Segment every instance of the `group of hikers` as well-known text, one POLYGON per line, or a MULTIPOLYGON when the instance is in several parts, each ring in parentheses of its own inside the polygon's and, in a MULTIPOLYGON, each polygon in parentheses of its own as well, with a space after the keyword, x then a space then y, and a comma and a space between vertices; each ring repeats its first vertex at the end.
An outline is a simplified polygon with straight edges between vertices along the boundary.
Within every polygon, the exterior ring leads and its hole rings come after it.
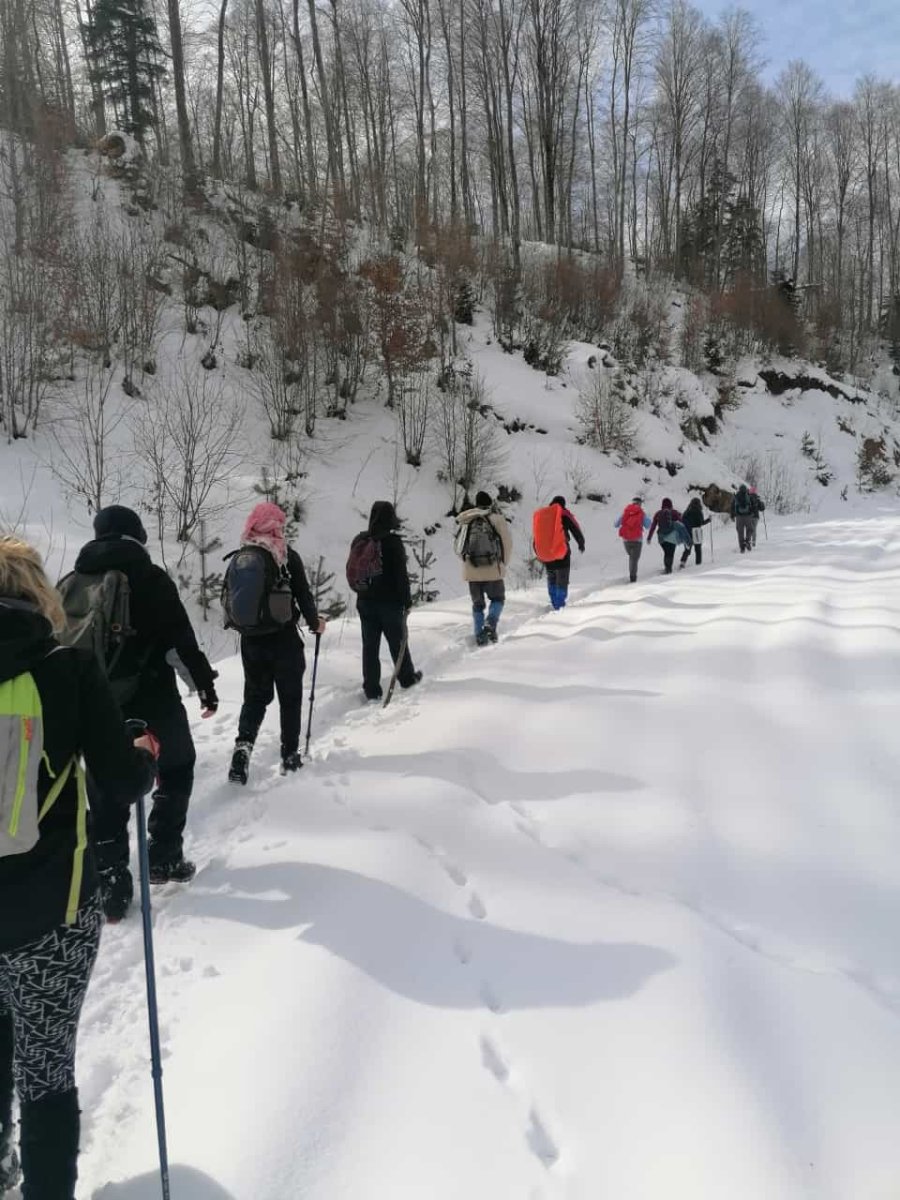
MULTIPOLYGON (((177 685, 176 671, 192 683, 204 719, 217 712, 216 673, 201 650, 176 585, 149 557, 146 532, 137 512, 115 504, 96 513, 93 539, 79 552, 73 572, 53 588, 35 548, 12 536, 0 541, 0 1196, 23 1179, 23 1200, 74 1200, 80 1123, 74 1068, 78 1021, 104 924, 124 919, 133 901, 128 829, 130 806, 152 790, 147 846, 149 883, 190 882, 196 866, 184 856, 183 837, 194 778, 195 750, 189 722, 177 685), (13 1093, 19 1095, 19 1151, 14 1140, 13 1093)), ((282 773, 301 768, 300 733, 305 651, 298 627, 301 619, 318 640, 326 631, 300 557, 286 542, 286 514, 273 503, 260 503, 249 513, 238 550, 229 555, 222 593, 225 624, 239 633, 245 688, 228 778, 246 784, 252 753, 267 707, 279 697, 282 773)), ((385 638, 400 688, 413 688, 423 677, 411 658, 406 624, 413 596, 398 514, 388 500, 371 507, 368 525, 351 543, 346 572, 362 626, 362 690, 368 701, 382 698, 380 647, 385 638)), ((470 591, 475 644, 496 642, 513 544, 511 526, 489 494, 483 490, 456 515, 455 549, 470 591)), ((711 519, 696 496, 680 514, 666 498, 651 520, 637 496, 615 521, 628 556, 630 580, 635 581, 645 533, 660 540, 666 573, 671 573, 677 547, 702 562, 702 529, 711 519)), ((572 541, 583 554, 585 535, 560 494, 532 517, 532 551, 545 568, 550 604, 555 611, 567 605, 572 541)), ((763 503, 752 489, 739 488, 731 505, 742 553, 752 548, 763 503)))

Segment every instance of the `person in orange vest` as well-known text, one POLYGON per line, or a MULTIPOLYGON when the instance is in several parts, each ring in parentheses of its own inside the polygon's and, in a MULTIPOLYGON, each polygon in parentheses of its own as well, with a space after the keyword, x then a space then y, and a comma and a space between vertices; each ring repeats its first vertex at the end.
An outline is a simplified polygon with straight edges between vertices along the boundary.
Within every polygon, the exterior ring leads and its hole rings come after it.
POLYGON ((617 518, 615 525, 623 542, 629 561, 629 578, 632 583, 637 581, 638 564, 642 551, 644 531, 650 528, 650 519, 643 510, 641 497, 637 496, 625 508, 621 516, 617 518))
POLYGON ((566 606, 571 562, 570 538, 574 538, 580 553, 584 552, 585 540, 581 529, 573 514, 567 509, 565 498, 559 495, 554 497, 547 508, 536 510, 533 519, 533 543, 536 556, 545 565, 549 598, 554 611, 566 606))

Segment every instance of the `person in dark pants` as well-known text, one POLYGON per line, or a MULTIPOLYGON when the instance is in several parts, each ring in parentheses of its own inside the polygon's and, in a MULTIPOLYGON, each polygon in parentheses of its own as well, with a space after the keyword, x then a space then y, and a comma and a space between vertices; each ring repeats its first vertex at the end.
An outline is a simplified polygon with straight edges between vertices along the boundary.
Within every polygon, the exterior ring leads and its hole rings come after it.
MULTIPOLYGON (((382 696, 380 650, 382 637, 386 638, 393 662, 397 663, 404 637, 406 618, 412 602, 405 547, 397 531, 400 524, 393 503, 376 500, 371 509, 367 536, 379 541, 381 552, 381 573, 373 580, 366 593, 357 597, 357 610, 361 621, 363 688, 366 697, 374 701, 382 696)), ((402 688, 412 687, 422 679, 422 672, 415 669, 407 643, 398 672, 398 682, 402 688)))
POLYGON ((680 535, 677 526, 682 520, 680 512, 674 509, 670 498, 664 498, 660 509, 653 517, 647 540, 649 545, 652 541, 654 533, 658 532, 659 542, 663 550, 664 558, 664 574, 672 574, 675 553, 680 541, 680 535))
MULTIPOLYGON (((98 949, 103 919, 96 866, 86 835, 86 795, 79 761, 82 757, 98 786, 92 802, 95 819, 106 805, 130 804, 152 787, 155 741, 146 735, 133 743, 100 666, 89 653, 59 647, 53 635, 66 624, 59 598, 47 580, 35 550, 11 537, 0 539, 0 690, 10 694, 32 681, 39 697, 38 718, 43 748, 32 791, 29 783, 24 804, 41 813, 32 849, 0 854, 0 1195, 15 1186, 20 1172, 14 1145, 13 1092, 18 1094, 20 1113, 20 1154, 26 1200, 74 1200, 80 1132, 78 1093, 75 1084, 75 1052, 80 1013, 98 949)), ((6 711, 21 711, 14 703, 6 711)))
POLYGON ((629 581, 633 583, 637 581, 638 567, 643 545, 643 533, 650 528, 650 520, 643 511, 641 497, 636 496, 615 521, 615 526, 624 545, 629 562, 629 581))
POLYGON ((505 603, 505 574, 512 555, 512 535, 507 521, 496 507, 487 491, 479 491, 476 495, 475 505, 460 512, 456 519, 461 530, 467 530, 473 521, 480 518, 488 522, 495 532, 494 553, 480 562, 472 561, 471 557, 463 557, 463 576, 468 585, 472 604, 475 641, 480 647, 497 640, 497 628, 505 603))
POLYGON ((242 546, 259 546, 270 554, 278 570, 286 569, 290 584, 292 603, 290 620, 284 625, 241 636, 241 654, 244 673, 244 695, 229 776, 233 782, 247 783, 250 757, 267 708, 277 692, 280 712, 281 751, 281 771, 286 774, 297 770, 303 765, 299 750, 302 710, 302 689, 305 666, 304 645, 296 624, 302 615, 312 633, 322 634, 327 623, 319 616, 300 556, 287 545, 285 537, 286 515, 276 504, 265 502, 255 507, 248 518, 242 536, 242 546))
MULTIPOLYGON (((123 716, 144 720, 160 742, 159 777, 148 822, 151 883, 189 882, 197 868, 183 855, 183 837, 194 777, 195 751, 188 718, 178 692, 173 661, 178 661, 197 689, 203 717, 210 717, 219 706, 214 684, 216 675, 200 648, 175 584, 163 569, 153 564, 145 547, 148 538, 137 513, 118 504, 99 511, 94 520, 95 539, 83 547, 75 563, 75 572, 88 575, 120 570, 127 577, 131 595, 131 620, 134 631, 115 669, 115 675, 138 675, 136 691, 122 706, 123 716)), ((104 911, 109 921, 123 919, 133 899, 133 882, 129 866, 128 807, 116 803, 93 804, 97 811, 92 822, 92 836, 100 870, 104 911)), ((98 800, 99 782, 89 775, 88 786, 93 803, 98 800)))
POLYGON ((565 497, 558 495, 551 500, 551 505, 558 505, 562 510, 562 527, 566 542, 567 551, 564 558, 545 564, 547 585, 552 607, 556 610, 566 606, 571 567, 571 541, 573 537, 581 554, 585 549, 585 540, 579 523, 567 507, 565 497))
POLYGON ((752 549, 753 544, 754 519, 758 520, 758 506, 755 510, 752 497, 746 484, 740 484, 732 500, 730 514, 736 525, 739 547, 742 554, 752 549))
POLYGON ((691 537, 692 542, 684 548, 680 562, 680 568, 684 567, 688 561, 693 547, 697 566, 702 564, 702 527, 711 523, 712 517, 703 517, 703 508, 701 499, 695 496, 689 503, 682 516, 682 522, 691 537))

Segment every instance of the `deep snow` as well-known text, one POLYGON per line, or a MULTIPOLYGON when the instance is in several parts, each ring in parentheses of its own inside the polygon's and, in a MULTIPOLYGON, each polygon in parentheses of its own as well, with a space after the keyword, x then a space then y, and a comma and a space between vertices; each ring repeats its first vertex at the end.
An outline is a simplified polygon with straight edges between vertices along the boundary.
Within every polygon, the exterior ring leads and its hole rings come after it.
MULTIPOLYGON (((246 791, 223 783, 240 690, 237 662, 223 663, 221 713, 195 725, 201 762, 188 846, 201 867, 192 887, 157 892, 156 933, 174 1189, 179 1200, 538 1200, 675 1200, 887 1199, 900 1176, 900 980, 896 944, 900 818, 893 798, 899 763, 894 695, 900 662, 900 516, 876 510, 852 519, 770 525, 771 540, 741 559, 730 527, 717 528, 716 563, 661 579, 658 547, 646 548, 638 585, 622 584, 624 560, 580 562, 569 609, 548 614, 540 588, 512 595, 498 647, 469 651, 465 604, 436 604, 412 615, 412 646, 427 680, 386 711, 358 705, 357 630, 338 622, 324 638, 312 758, 295 781, 277 777, 274 713, 266 723, 246 791)), ((79 1064, 85 1120, 82 1197, 146 1200, 158 1194, 138 919, 107 931, 85 1014, 79 1064)))

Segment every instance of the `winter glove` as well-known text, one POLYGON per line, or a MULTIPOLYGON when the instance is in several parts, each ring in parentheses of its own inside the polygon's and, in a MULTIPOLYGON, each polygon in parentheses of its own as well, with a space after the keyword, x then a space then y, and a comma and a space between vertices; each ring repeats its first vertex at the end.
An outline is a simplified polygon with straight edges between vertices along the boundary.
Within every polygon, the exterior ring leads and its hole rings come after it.
POLYGON ((214 686, 211 683, 206 689, 198 690, 198 694, 201 704, 202 710, 202 716, 206 718, 213 715, 217 710, 219 702, 214 686))

